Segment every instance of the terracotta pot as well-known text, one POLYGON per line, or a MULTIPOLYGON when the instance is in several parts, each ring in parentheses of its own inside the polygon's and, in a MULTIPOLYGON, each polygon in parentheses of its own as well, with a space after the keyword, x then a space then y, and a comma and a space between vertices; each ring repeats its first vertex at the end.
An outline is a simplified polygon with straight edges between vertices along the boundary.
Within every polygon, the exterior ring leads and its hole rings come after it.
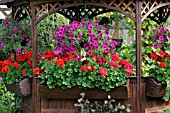
POLYGON ((154 79, 150 78, 146 78, 146 93, 145 91, 146 96, 151 97, 163 97, 165 95, 166 89, 166 85, 165 85, 161 83, 157 83, 154 79))
POLYGON ((18 83, 9 84, 5 84, 8 91, 12 91, 11 92, 16 94, 18 96, 26 96, 31 95, 31 78, 26 78, 22 80, 18 83))

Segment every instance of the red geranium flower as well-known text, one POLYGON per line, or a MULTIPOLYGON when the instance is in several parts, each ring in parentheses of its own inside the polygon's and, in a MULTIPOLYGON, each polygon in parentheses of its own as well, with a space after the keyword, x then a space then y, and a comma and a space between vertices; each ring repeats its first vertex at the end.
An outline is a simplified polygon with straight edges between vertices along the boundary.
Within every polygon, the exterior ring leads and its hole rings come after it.
POLYGON ((11 65, 14 66, 17 68, 21 67, 19 66, 21 65, 16 62, 15 62, 11 65))
POLYGON ((106 78, 107 69, 105 68, 101 68, 100 67, 99 72, 102 76, 104 78, 106 78))
POLYGON ((116 54, 112 54, 111 57, 113 61, 121 60, 120 59, 120 57, 116 54))
POLYGON ((83 66, 80 68, 81 71, 85 71, 89 69, 85 66, 83 66))
POLYGON ((61 66, 59 67, 64 68, 64 60, 60 58, 61 59, 57 59, 56 61, 56 65, 61 66))
POLYGON ((49 51, 46 51, 44 55, 45 57, 45 59, 53 59, 54 58, 54 54, 51 50, 47 50, 49 51))
POLYGON ((166 64, 163 62, 159 63, 158 62, 159 67, 164 68, 166 67, 166 64))
POLYGON ((111 66, 118 68, 121 66, 114 61, 112 61, 108 64, 111 66))
POLYGON ((157 60, 158 56, 157 54, 154 53, 150 54, 150 55, 153 60, 157 60))
POLYGON ((37 75, 41 74, 39 73, 40 69, 39 67, 35 67, 37 68, 33 69, 33 73, 37 75))
POLYGON ((1 72, 10 72, 10 70, 8 66, 5 66, 4 68, 3 66, 1 72))
POLYGON ((22 70, 21 72, 23 75, 26 74, 26 70, 22 70))
POLYGON ((16 60, 19 61, 25 61, 26 59, 26 55, 24 54, 18 54, 20 55, 16 56, 16 60))

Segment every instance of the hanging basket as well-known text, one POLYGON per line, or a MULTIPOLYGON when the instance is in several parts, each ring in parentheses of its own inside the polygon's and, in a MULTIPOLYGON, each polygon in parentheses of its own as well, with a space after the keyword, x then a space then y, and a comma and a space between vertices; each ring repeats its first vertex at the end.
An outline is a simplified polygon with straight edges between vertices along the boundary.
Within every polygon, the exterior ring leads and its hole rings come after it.
POLYGON ((117 42, 116 47, 116 48, 120 48, 122 46, 123 40, 124 39, 112 39, 115 40, 117 42))
POLYGON ((154 80, 151 78, 146 78, 146 93, 145 91, 146 96, 151 97, 163 97, 165 95, 166 89, 166 85, 162 84, 163 83, 158 83, 154 80))
POLYGON ((18 83, 8 84, 6 84, 6 87, 8 91, 10 91, 18 96, 26 96, 31 95, 31 78, 26 78, 24 79, 18 83))

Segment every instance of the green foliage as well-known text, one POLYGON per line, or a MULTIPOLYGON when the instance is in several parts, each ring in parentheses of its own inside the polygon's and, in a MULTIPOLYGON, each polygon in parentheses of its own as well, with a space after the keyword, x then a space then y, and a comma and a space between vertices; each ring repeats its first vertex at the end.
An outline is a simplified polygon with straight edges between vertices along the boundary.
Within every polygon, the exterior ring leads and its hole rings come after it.
POLYGON ((170 109, 167 109, 160 112, 161 113, 170 113, 170 109))
POLYGON ((78 99, 78 103, 75 104, 75 107, 80 108, 81 113, 119 113, 117 112, 122 113, 122 111, 130 112, 130 105, 124 106, 126 105, 121 105, 119 102, 116 106, 115 101, 113 98, 112 100, 109 94, 108 96, 108 100, 105 100, 103 103, 103 105, 99 104, 96 100, 95 103, 95 105, 91 104, 89 100, 87 99, 85 99, 85 93, 81 93, 81 95, 80 93, 81 97, 82 98, 78 99))
POLYGON ((11 93, 6 90, 4 83, 1 82, 0 85, 0 113, 16 113, 16 111, 18 111, 20 107, 20 104, 21 100, 17 98, 17 99, 14 98, 14 94, 11 93))
POLYGON ((38 48, 40 52, 45 51, 51 49, 49 50, 54 50, 55 48, 55 47, 56 41, 55 43, 54 39, 51 38, 52 34, 55 34, 56 29, 58 29, 58 28, 63 26, 61 25, 68 25, 69 22, 68 19, 58 13, 54 13, 50 15, 49 15, 41 21, 40 20, 40 24, 39 22, 37 26, 38 40, 38 48))
MULTIPOLYGON (((163 98, 165 101, 169 101, 170 97, 170 77, 167 78, 167 83, 166 92, 163 98)), ((169 74, 168 77, 170 74, 170 72, 169 74)))
MULTIPOLYGON (((69 62, 65 64, 65 68, 62 68, 58 66, 55 65, 57 64, 47 62, 42 68, 45 68, 45 73, 43 74, 41 74, 42 82, 40 83, 45 84, 50 88, 54 88, 57 86, 61 87, 64 89, 71 88, 75 86, 79 87, 80 88, 95 88, 95 87, 108 91, 111 89, 116 88, 114 87, 122 85, 126 83, 126 79, 128 76, 120 73, 125 73, 125 70, 116 69, 108 67, 108 72, 107 77, 106 79, 102 78, 99 72, 95 71, 89 72, 91 71, 81 71, 80 69, 82 65, 83 64, 77 61, 73 61, 75 62, 69 62)), ((97 66, 96 69, 97 71, 97 66)))

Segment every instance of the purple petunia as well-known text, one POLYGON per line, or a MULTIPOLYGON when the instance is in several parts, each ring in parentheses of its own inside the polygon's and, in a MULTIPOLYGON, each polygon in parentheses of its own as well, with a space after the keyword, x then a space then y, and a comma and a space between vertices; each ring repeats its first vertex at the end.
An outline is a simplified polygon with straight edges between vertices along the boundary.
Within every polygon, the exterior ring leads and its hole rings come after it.
POLYGON ((83 33, 82 32, 78 34, 78 38, 82 38, 83 33))
POLYGON ((102 38, 102 33, 98 33, 98 37, 101 38, 102 38))
POLYGON ((31 45, 31 40, 29 40, 28 43, 28 45, 31 45))
POLYGON ((161 42, 164 42, 164 37, 162 36, 160 36, 159 39, 161 42))
POLYGON ((5 24, 9 24, 11 22, 7 19, 5 19, 4 22, 5 24))
POLYGON ((97 20, 95 20, 94 23, 94 25, 98 26, 99 25, 99 21, 97 20))
POLYGON ((154 34, 154 37, 157 37, 158 35, 159 34, 154 34))
POLYGON ((23 36, 21 39, 22 41, 26 39, 24 38, 23 36))
POLYGON ((159 46, 159 43, 158 42, 154 44, 153 46, 156 50, 159 46))
POLYGON ((21 53, 22 52, 20 47, 19 49, 18 47, 17 52, 17 53, 21 53))
POLYGON ((56 36, 54 35, 50 37, 53 39, 56 39, 56 36))
POLYGON ((11 34, 10 36, 11 40, 14 36, 14 34, 11 34))
POLYGON ((152 32, 155 33, 156 31, 156 29, 152 29, 152 32))
POLYGON ((26 29, 30 28, 30 25, 28 25, 27 24, 26 29))
POLYGON ((18 32, 18 28, 16 27, 15 26, 13 30, 16 35, 18 32))
POLYGON ((101 31, 102 30, 102 26, 99 26, 98 29, 98 31, 101 31))
POLYGON ((170 34, 166 35, 169 37, 167 38, 170 38, 170 34))
POLYGON ((5 45, 4 42, 0 41, 0 47, 3 47, 5 45))
POLYGON ((86 23, 84 21, 82 24, 81 22, 81 27, 85 28, 86 27, 86 23))
POLYGON ((87 50, 89 51, 87 52, 89 56, 92 56, 92 51, 91 50, 87 50))

